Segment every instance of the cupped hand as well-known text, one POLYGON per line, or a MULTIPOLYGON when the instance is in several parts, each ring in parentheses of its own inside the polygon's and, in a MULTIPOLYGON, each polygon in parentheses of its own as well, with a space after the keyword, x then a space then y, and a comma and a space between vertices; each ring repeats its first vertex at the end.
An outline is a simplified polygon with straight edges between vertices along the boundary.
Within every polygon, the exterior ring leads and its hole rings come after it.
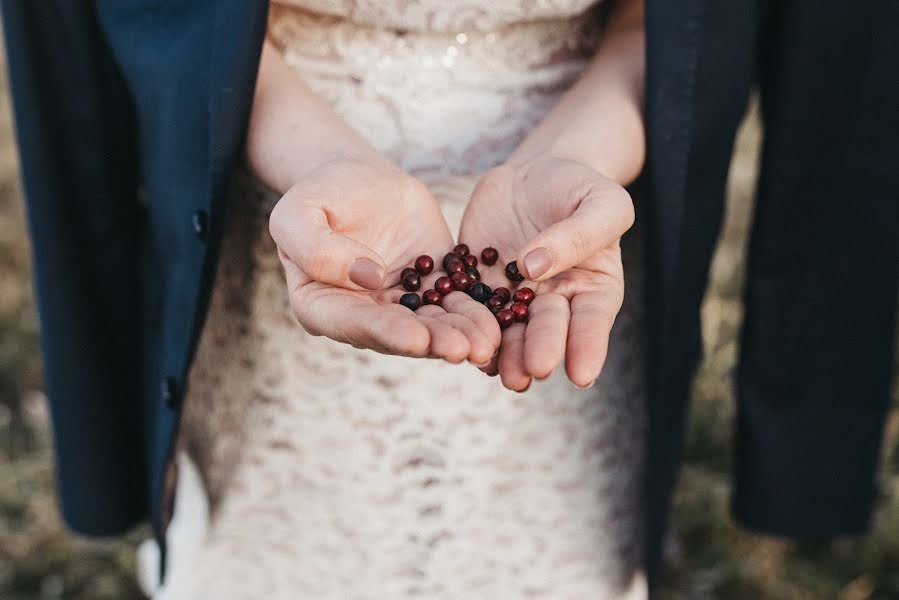
POLYGON ((497 248, 501 257, 495 267, 481 267, 483 279, 493 286, 510 286, 502 267, 513 259, 526 279, 519 285, 531 287, 537 294, 529 307, 529 322, 514 324, 502 332, 501 352, 484 370, 492 375, 498 371, 505 387, 520 391, 528 388, 533 378, 542 379, 550 376, 564 358, 567 375, 576 386, 589 387, 599 375, 607 353, 609 333, 623 301, 624 281, 619 240, 634 222, 634 206, 626 189, 589 167, 571 159, 543 156, 518 166, 503 165, 486 173, 479 182, 464 214, 459 238, 474 250, 490 246, 497 248))
POLYGON ((494 356, 500 342, 500 330, 488 309, 461 292, 453 292, 443 298, 442 306, 424 305, 414 312, 396 302, 404 292, 399 281, 401 269, 412 266, 418 255, 429 254, 437 264, 433 273, 423 277, 419 294, 430 287, 440 274, 440 259, 454 244, 436 200, 423 184, 387 163, 339 158, 320 165, 292 187, 277 203, 270 217, 270 229, 285 271, 292 309, 301 325, 310 333, 388 354, 442 358, 452 362, 470 361, 482 366, 494 356))

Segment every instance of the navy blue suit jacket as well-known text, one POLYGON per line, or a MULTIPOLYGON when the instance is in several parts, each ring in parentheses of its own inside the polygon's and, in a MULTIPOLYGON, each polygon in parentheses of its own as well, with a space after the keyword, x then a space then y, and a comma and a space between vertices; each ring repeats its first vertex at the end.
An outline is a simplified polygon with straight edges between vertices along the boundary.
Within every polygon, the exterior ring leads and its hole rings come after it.
MULTIPOLYGON (((647 98, 648 156, 646 169, 650 403, 646 481, 649 558, 655 561, 679 457, 686 402, 700 350, 699 308, 722 215, 725 176, 736 130, 752 87, 759 87, 766 132, 748 279, 747 312, 740 369, 735 512, 744 523, 763 531, 792 536, 830 535, 864 530, 874 495, 874 472, 889 393, 897 287, 897 112, 887 82, 894 81, 896 2, 830 5, 810 0, 780 1, 647 0, 648 64, 647 98)), ((2 0, 2 5, 35 265, 47 389, 53 415, 61 502, 65 518, 74 529, 91 534, 115 534, 150 516, 160 537, 169 519, 174 477, 170 456, 186 378, 207 305, 221 231, 225 184, 241 153, 266 18, 267 2, 195 0, 97 0, 93 2, 2 0)))

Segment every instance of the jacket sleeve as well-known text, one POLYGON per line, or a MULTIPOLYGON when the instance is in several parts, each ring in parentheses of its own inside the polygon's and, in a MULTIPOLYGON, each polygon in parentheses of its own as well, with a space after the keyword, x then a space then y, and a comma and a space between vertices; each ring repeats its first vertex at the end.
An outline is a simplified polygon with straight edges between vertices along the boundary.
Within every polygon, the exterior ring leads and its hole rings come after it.
POLYGON ((45 380, 53 422, 59 492, 64 518, 73 529, 87 534, 106 535, 121 532, 146 515, 147 493, 141 429, 139 239, 141 212, 139 198, 133 105, 100 31, 92 3, 61 0, 22 1, 1 0, 17 134, 33 252, 45 380))

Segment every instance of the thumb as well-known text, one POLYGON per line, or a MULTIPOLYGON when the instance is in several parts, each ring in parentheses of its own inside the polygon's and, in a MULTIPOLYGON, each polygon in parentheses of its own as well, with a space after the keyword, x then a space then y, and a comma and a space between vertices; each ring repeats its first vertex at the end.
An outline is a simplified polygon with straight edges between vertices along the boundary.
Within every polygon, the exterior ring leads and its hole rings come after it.
POLYGON ((354 290, 376 290, 382 286, 386 273, 384 262, 378 254, 363 244, 333 230, 323 209, 319 206, 309 203, 287 203, 279 202, 272 212, 269 225, 270 232, 280 251, 309 278, 326 284, 354 290))
POLYGON ((517 263, 522 274, 529 280, 538 281, 548 279, 565 270, 578 266, 620 238, 634 223, 634 208, 630 195, 618 185, 600 177, 593 183, 581 188, 580 198, 573 203, 561 202, 553 204, 574 206, 574 210, 567 216, 549 226, 529 240, 518 254, 517 263))

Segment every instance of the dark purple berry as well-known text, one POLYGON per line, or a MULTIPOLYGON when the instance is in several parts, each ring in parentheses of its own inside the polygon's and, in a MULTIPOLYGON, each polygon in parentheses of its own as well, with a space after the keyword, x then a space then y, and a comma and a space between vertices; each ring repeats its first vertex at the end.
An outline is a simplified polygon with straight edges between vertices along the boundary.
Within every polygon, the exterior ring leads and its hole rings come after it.
POLYGON ((522 303, 527 306, 531 303, 535 296, 534 291, 530 288, 526 287, 522 287, 514 292, 512 296, 512 302, 522 303))
POLYGON ((478 302, 483 303, 491 297, 492 291, 488 285, 479 282, 472 286, 469 292, 471 298, 478 302))
POLYGON ((429 289, 422 294, 423 304, 428 305, 441 305, 442 301, 442 297, 440 293, 435 289, 429 289))
POLYGON ((496 319, 502 330, 508 327, 515 321, 514 313, 509 309, 503 309, 496 313, 496 319))
POLYGON ((446 269, 447 274, 451 275, 455 273, 464 272, 466 267, 464 263, 460 260, 454 260, 447 264, 446 269))
POLYGON ((435 281, 434 288, 440 295, 444 296, 448 294, 453 290, 453 286, 451 278, 446 276, 441 276, 435 281))
POLYGON ((407 273, 402 279, 402 285, 405 290, 410 291, 414 291, 418 290, 421 286, 421 280, 420 275, 416 272, 411 273, 407 273))
POLYGON ((400 281, 401 281, 409 274, 418 274, 418 272, 413 268, 409 267, 402 269, 400 276, 400 281))
POLYGON ((415 269, 419 274, 424 275, 430 274, 433 270, 434 266, 434 261, 430 256, 426 255, 421 255, 416 259, 415 264, 415 269))
POLYGON ((468 245, 462 243, 454 247, 453 252, 454 252, 464 257, 468 256, 470 251, 468 245))
POLYGON ((462 261, 463 256, 455 252, 448 252, 444 257, 442 261, 442 265, 445 270, 448 264, 454 260, 458 260, 462 261))
POLYGON ((479 282, 481 278, 480 272, 475 268, 469 267, 465 269, 466 274, 471 278, 479 282))
POLYGON ((482 250, 481 255, 481 261, 486 265, 490 266, 494 265, 497 261, 499 257, 498 251, 495 248, 489 247, 482 250))
POLYGON ((527 321, 529 312, 528 307, 524 304, 520 302, 516 302, 511 305, 509 310, 513 313, 514 319, 517 322, 523 322, 527 321))
POLYGON ((509 289, 505 287, 497 287, 493 292, 494 295, 500 297, 504 303, 509 301, 511 297, 511 293, 509 289))
POLYGON ((460 291, 467 291, 472 286, 472 282, 466 273, 462 272, 452 273, 451 280, 453 289, 460 291))
POLYGON ((413 311, 417 310, 421 304, 421 299, 418 294, 414 293, 405 293, 400 298, 399 303, 413 311))
POLYGON ((524 280, 524 278, 519 271, 516 261, 511 261, 506 265, 505 270, 506 275, 511 281, 516 282, 520 282, 524 280))

